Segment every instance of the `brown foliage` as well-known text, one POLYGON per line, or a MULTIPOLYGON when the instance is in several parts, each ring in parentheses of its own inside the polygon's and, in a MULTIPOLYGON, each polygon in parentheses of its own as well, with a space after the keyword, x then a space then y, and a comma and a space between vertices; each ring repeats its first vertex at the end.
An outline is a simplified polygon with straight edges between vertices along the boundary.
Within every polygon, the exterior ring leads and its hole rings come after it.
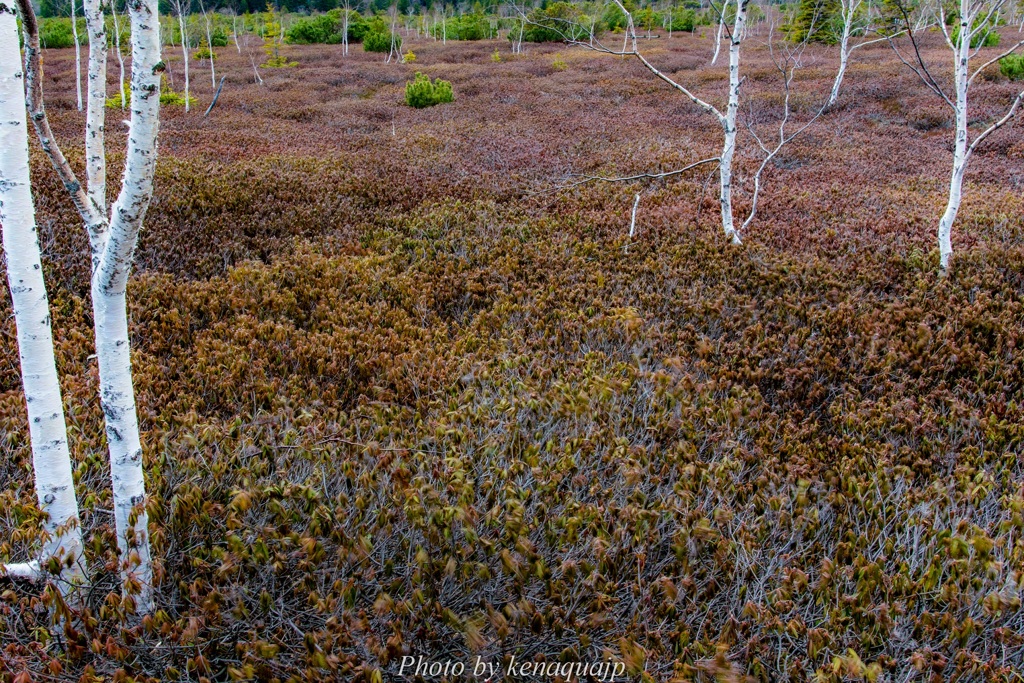
MULTIPOLYGON (((768 680, 934 677, 1005 680, 1024 663, 1019 613, 1024 552, 1023 429, 1024 252, 1021 247, 1024 144, 1015 130, 1002 131, 972 166, 953 275, 937 279, 932 241, 949 159, 931 96, 883 48, 866 50, 848 78, 843 103, 773 167, 759 219, 742 250, 725 245, 701 176, 643 187, 637 241, 623 249, 633 188, 600 184, 542 195, 568 173, 666 170, 715 153, 719 135, 704 117, 628 61, 543 46, 494 64, 493 45, 437 44, 415 44, 416 69, 453 82, 455 103, 426 111, 401 106, 401 88, 414 69, 334 46, 286 47, 297 68, 264 72, 265 86, 253 85, 249 63, 226 48, 217 63, 229 82, 209 119, 165 108, 157 186, 130 291, 136 386, 144 431, 154 548, 162 577, 156 614, 135 624, 116 589, 115 551, 87 301, 85 236, 38 149, 34 170, 62 375, 94 579, 88 610, 57 646, 40 647, 46 613, 34 592, 14 587, 0 595, 0 678, 13 681, 27 667, 34 680, 380 680, 404 654, 585 658, 612 651, 657 681, 701 677, 768 680), (551 69, 554 52, 562 50, 567 69, 551 69)), ((0 369, 2 442, 0 556, 25 555, 38 532, 12 322, 7 314, 0 369)), ((70 50, 46 53, 48 102, 63 143, 72 149, 84 126, 71 106, 70 50)), ((713 86, 722 68, 705 68, 709 40, 678 33, 650 56, 713 86)), ((766 54, 754 49, 750 112, 770 114, 774 102, 766 54)), ((979 117, 1003 101, 1006 84, 978 83, 979 117)), ((800 87, 821 93, 830 75, 824 65, 805 73, 800 87)))

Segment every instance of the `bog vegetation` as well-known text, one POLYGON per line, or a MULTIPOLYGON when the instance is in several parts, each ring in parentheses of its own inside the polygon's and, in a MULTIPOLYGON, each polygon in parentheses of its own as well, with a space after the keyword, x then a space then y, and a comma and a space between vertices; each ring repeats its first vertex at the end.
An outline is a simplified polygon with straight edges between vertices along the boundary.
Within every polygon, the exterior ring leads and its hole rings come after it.
MULTIPOLYGON (((401 658, 623 661, 631 680, 884 681, 1012 681, 1024 667, 1024 363, 1024 141, 1019 124, 993 133, 967 177, 956 268, 938 278, 934 223, 948 192, 950 127, 946 107, 885 43, 864 48, 847 77, 841 101, 770 163, 757 223, 740 248, 723 240, 707 172, 621 183, 577 183, 584 176, 629 176, 669 170, 718 153, 722 137, 693 106, 632 61, 559 45, 576 4, 549 3, 529 21, 468 12, 460 17, 337 10, 305 18, 270 12, 212 19, 226 39, 211 46, 226 84, 215 109, 202 116, 215 91, 211 78, 191 79, 198 108, 163 107, 155 197, 141 237, 128 298, 157 590, 155 612, 138 620, 120 591, 89 300, 90 267, 80 224, 35 140, 32 173, 91 580, 83 611, 51 631, 52 615, 68 614, 58 594, 9 581, 0 585, 0 681, 33 681, 394 681, 401 658), (383 40, 416 49, 415 67, 346 45, 383 40), (639 197, 635 235, 627 235, 635 196, 639 197)), ((26 556, 40 535, 10 299, 4 293, 0 342, 0 561, 26 556)), ((707 6, 653 8, 636 23, 646 51, 667 73, 715 88, 728 66, 708 64, 718 21, 707 6)), ((74 50, 46 50, 46 99, 57 136, 79 166, 83 115, 75 107, 74 50)), ((775 54, 751 41, 742 103, 755 122, 782 110, 775 54)), ((987 68, 973 92, 979 127, 1003 110, 1022 61, 1012 55, 987 68)), ((832 39, 810 42, 800 88, 827 93, 834 76, 832 39)), ((183 93, 183 53, 165 47, 166 85, 183 93)), ((941 32, 924 32, 919 48, 926 58, 949 54, 941 32)), ((191 49, 208 45, 201 13, 185 24, 191 49)), ((797 93, 793 111, 810 117, 822 104, 797 93)), ((994 27, 1004 44, 1018 41, 1016 25, 994 27)), ((737 168, 750 175, 757 160, 740 156, 737 168)), ((623 28, 601 7, 605 31, 623 28)), ((56 36, 62 19, 48 19, 43 34, 56 36)))

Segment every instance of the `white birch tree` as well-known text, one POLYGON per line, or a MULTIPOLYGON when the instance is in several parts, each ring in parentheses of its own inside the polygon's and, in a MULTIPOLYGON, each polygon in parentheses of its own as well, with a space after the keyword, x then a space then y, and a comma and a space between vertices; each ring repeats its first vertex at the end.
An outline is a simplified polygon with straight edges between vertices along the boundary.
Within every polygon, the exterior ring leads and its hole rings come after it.
POLYGON ((82 537, 60 386, 56 369, 49 304, 44 281, 29 173, 28 126, 26 118, 24 78, 14 6, 0 4, 0 221, 9 290, 12 301, 29 427, 36 495, 40 509, 47 515, 44 524, 45 539, 38 558, 27 562, 1 565, 0 573, 29 580, 39 580, 52 574, 59 578, 58 585, 65 596, 86 578, 82 537))
POLYGON ((86 164, 86 177, 89 198, 101 212, 106 210, 105 116, 107 72, 107 38, 105 28, 105 22, 100 0, 83 0, 83 5, 89 42, 88 79, 85 144, 86 164))
POLYGON ((127 95, 125 89, 125 68, 124 55, 121 43, 121 32, 119 16, 116 10, 116 2, 111 2, 110 5, 114 26, 115 34, 115 49, 118 55, 119 67, 119 82, 121 109, 124 110, 128 106, 127 95))
POLYGON ((349 0, 345 0, 342 4, 342 24, 341 28, 342 32, 342 48, 343 56, 348 56, 349 52, 349 33, 350 15, 353 10, 349 0))
MULTIPOLYGON (((238 37, 237 19, 238 19, 237 15, 232 14, 232 34, 235 45, 238 53, 241 54, 241 48, 238 37)), ((243 22, 243 28, 244 26, 244 20, 243 22)))
POLYGON ((1024 90, 1019 91, 1006 106, 1001 117, 997 118, 971 140, 969 128, 969 95, 971 86, 980 74, 1003 58, 1024 47, 1024 41, 1020 41, 972 70, 971 61, 983 48, 985 34, 991 31, 1004 7, 1006 0, 957 0, 956 31, 950 31, 946 24, 946 7, 938 0, 925 10, 931 12, 934 23, 940 27, 946 43, 952 54, 952 94, 948 93, 949 85, 942 85, 934 76, 922 54, 916 34, 920 31, 920 22, 912 21, 911 10, 901 2, 896 4, 913 50, 913 56, 906 57, 894 41, 889 41, 901 61, 916 73, 928 88, 950 108, 954 125, 953 156, 946 207, 940 218, 937 232, 941 272, 949 272, 952 256, 952 229, 962 201, 964 176, 971 158, 982 142, 1013 119, 1024 100, 1024 90))
POLYGON ((190 109, 190 78, 189 55, 190 43, 187 30, 187 17, 189 9, 190 0, 172 0, 172 7, 178 19, 184 67, 184 92, 185 108, 186 114, 190 109))
POLYGON ((210 19, 203 3, 200 0, 200 8, 202 12, 205 26, 205 30, 207 41, 208 58, 210 63, 211 81, 211 87, 216 91, 217 85, 215 72, 214 55, 212 40, 212 28, 210 19))
MULTIPOLYGON (((152 611, 152 568, 145 497, 142 451, 131 370, 126 294, 127 281, 138 236, 152 196, 157 150, 160 80, 164 65, 161 60, 157 0, 127 0, 131 31, 131 109, 124 173, 118 196, 109 213, 92 186, 84 190, 55 140, 43 104, 38 30, 30 0, 17 0, 25 32, 25 68, 29 114, 43 148, 68 191, 84 223, 90 242, 92 272, 91 289, 101 400, 109 452, 116 532, 121 559, 122 580, 128 594, 135 594, 136 608, 143 613, 152 611)), ((96 169, 88 169, 87 179, 105 182, 96 169)), ((96 79, 89 79, 90 88, 101 87, 96 79)), ((102 118, 102 109, 94 116, 102 118)))
POLYGON ((715 43, 715 49, 711 61, 712 66, 716 63, 720 52, 722 35, 725 24, 725 14, 728 3, 732 0, 727 0, 720 8, 714 4, 714 1, 712 0, 711 6, 715 11, 717 15, 717 29, 715 43))
POLYGON ((826 107, 830 108, 836 104, 852 53, 856 50, 866 46, 888 40, 893 36, 869 37, 873 32, 873 21, 877 18, 872 4, 863 0, 840 0, 840 14, 841 30, 839 38, 840 58, 840 63, 826 107), (850 40, 857 36, 861 36, 862 40, 850 40))
POLYGON ((77 0, 70 0, 70 11, 73 39, 75 47, 76 84, 77 102, 77 107, 79 111, 83 111, 83 103, 81 83, 82 79, 81 60, 81 46, 77 23, 76 4, 77 0))
MULTIPOLYGON (((801 55, 807 44, 806 39, 797 46, 784 49, 780 56, 773 47, 774 25, 769 32, 768 45, 775 65, 780 73, 784 91, 783 110, 776 129, 776 142, 772 145, 766 144, 751 124, 746 127, 755 146, 748 148, 749 156, 760 155, 761 159, 757 170, 749 180, 751 207, 744 221, 737 227, 733 203, 734 189, 734 167, 738 138, 738 119, 741 89, 744 79, 741 75, 741 50, 747 35, 746 18, 750 0, 726 0, 718 10, 729 51, 728 82, 725 107, 716 106, 656 67, 639 49, 633 16, 621 0, 612 0, 626 18, 625 46, 620 50, 606 47, 591 33, 585 41, 573 38, 580 24, 566 20, 560 20, 566 27, 561 31, 567 43, 613 55, 636 57, 649 72, 686 97, 695 105, 716 120, 722 131, 722 145, 719 157, 701 160, 678 170, 657 174, 643 174, 620 178, 588 177, 584 180, 630 181, 671 177, 704 164, 717 163, 719 175, 719 201, 722 227, 726 237, 734 244, 742 244, 741 235, 755 218, 764 170, 779 152, 818 119, 826 109, 824 104, 804 123, 792 129, 791 97, 795 71, 802 66, 801 55)), ((524 9, 519 9, 522 21, 530 21, 524 9)))

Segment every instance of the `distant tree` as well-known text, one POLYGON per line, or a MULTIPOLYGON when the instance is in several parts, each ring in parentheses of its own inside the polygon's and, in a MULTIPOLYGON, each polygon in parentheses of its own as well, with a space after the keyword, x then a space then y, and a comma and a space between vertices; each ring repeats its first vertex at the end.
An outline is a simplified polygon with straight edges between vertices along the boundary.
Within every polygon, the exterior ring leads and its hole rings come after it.
POLYGON ((79 111, 83 111, 83 105, 81 81, 82 81, 81 56, 81 44, 78 31, 78 24, 76 12, 76 8, 77 0, 70 0, 70 13, 72 30, 75 48, 75 56, 77 107, 79 111))
POLYGON ((184 80, 184 91, 185 111, 188 112, 190 105, 190 73, 189 60, 190 40, 188 36, 187 17, 190 11, 191 4, 191 0, 170 0, 174 13, 178 20, 181 45, 183 56, 184 80))
POLYGON ((125 89, 125 71, 124 52, 122 48, 121 37, 121 28, 119 16, 116 7, 117 2, 111 2, 110 6, 114 27, 114 46, 117 53, 119 64, 119 82, 121 110, 125 109, 128 101, 125 89))
POLYGON ((840 53, 840 65, 826 106, 832 108, 838 100, 839 92, 853 52, 860 48, 887 40, 894 35, 887 30, 880 36, 876 34, 880 17, 872 3, 862 0, 839 0, 839 11, 835 18, 839 25, 837 30, 840 53), (857 36, 860 40, 852 40, 857 36))
POLYGON ((962 200, 964 176, 969 162, 975 151, 990 135, 1010 122, 1018 112, 1024 99, 1024 90, 1018 93, 1006 107, 1002 116, 991 123, 971 141, 969 127, 969 93, 975 79, 987 69, 1024 46, 1024 39, 972 70, 971 61, 985 46, 975 44, 975 39, 989 31, 1006 5, 1007 0, 959 0, 954 12, 954 29, 947 27, 948 7, 940 0, 916 7, 909 5, 907 0, 890 0, 899 18, 912 50, 912 55, 906 56, 893 39, 890 43, 901 61, 918 75, 922 82, 948 106, 953 120, 953 157, 947 205, 939 221, 938 238, 941 271, 948 272, 952 255, 951 234, 962 200), (933 75, 935 64, 929 65, 920 48, 918 35, 928 23, 921 18, 931 18, 931 25, 939 27, 951 52, 953 84, 942 83, 933 75))
MULTIPOLYGON (((215 70, 215 57, 213 49, 214 45, 213 40, 213 33, 210 18, 203 2, 199 0, 200 9, 203 16, 207 41, 207 45, 208 57, 210 65, 212 88, 216 90, 217 84, 215 70)), ((186 108, 188 105, 188 93, 186 92, 185 96, 186 104, 186 108)))
POLYGON ((800 0, 789 28, 790 38, 796 42, 805 41, 828 44, 834 44, 838 42, 837 20, 842 11, 841 0, 800 0))

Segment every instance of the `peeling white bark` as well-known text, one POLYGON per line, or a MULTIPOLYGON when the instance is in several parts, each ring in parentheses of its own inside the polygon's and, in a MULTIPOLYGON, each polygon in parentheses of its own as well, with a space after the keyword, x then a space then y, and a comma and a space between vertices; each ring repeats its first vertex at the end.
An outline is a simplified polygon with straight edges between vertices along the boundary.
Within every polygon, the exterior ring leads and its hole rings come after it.
POLYGON ((49 305, 44 280, 30 183, 27 118, 24 105, 25 89, 14 7, 0 4, 0 221, 8 281, 16 327, 21 370, 29 424, 36 492, 40 509, 48 515, 43 527, 48 537, 40 552, 40 560, 3 566, 8 576, 30 579, 44 578, 43 567, 51 557, 57 557, 64 567, 59 584, 64 593, 85 580, 85 561, 61 391, 56 368, 49 305))
POLYGON ((350 12, 351 10, 348 2, 345 2, 343 6, 342 40, 343 52, 343 56, 347 56, 349 54, 348 31, 349 33, 350 12))
POLYGON ((83 0, 84 11, 89 39, 88 80, 87 110, 85 140, 87 191, 89 197, 101 212, 106 212, 105 118, 107 67, 107 39, 105 31, 105 23, 100 0, 83 0))

